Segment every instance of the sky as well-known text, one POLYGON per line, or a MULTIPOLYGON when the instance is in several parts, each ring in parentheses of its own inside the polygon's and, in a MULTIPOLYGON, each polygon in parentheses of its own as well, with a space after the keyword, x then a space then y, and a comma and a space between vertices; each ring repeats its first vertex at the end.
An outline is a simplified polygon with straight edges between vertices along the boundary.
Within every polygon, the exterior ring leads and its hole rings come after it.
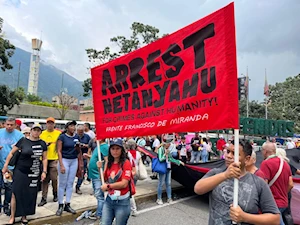
MULTIPOLYGON (((31 38, 42 38, 43 43, 41 56, 42 60, 68 73, 77 79, 83 81, 90 76, 86 68, 91 66, 86 55, 85 49, 90 48, 101 50, 107 46, 117 48, 110 41, 111 37, 121 35, 130 36, 130 27, 133 22, 140 22, 160 28, 160 34, 171 33, 229 4, 233 0, 153 0, 149 1, 141 0, 56 0, 52 1, 28 0, 0 0, 0 16, 5 20, 3 29, 7 38, 16 46, 31 52, 31 38)), ((300 73, 300 24, 299 20, 300 0, 235 0, 235 17, 236 23, 238 75, 246 75, 247 71, 250 78, 250 100, 263 101, 263 89, 265 81, 265 68, 267 72, 268 83, 273 84, 284 81, 287 77, 296 75, 300 73)))

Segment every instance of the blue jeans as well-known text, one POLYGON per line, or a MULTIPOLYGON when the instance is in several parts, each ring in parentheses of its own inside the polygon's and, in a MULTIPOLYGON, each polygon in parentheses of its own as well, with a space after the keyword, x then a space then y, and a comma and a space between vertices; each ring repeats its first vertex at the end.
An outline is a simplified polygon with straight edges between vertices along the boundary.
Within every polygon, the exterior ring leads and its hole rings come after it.
POLYGON ((208 162, 208 152, 206 150, 202 150, 201 152, 201 156, 202 162, 208 162))
POLYGON ((282 213, 288 208, 279 208, 280 214, 280 225, 285 225, 284 220, 283 222, 282 213))
POLYGON ((12 182, 4 183, 3 179, 3 175, 1 173, 0 178, 0 211, 1 213, 1 209, 4 208, 5 210, 9 210, 10 200, 11 202, 12 190, 12 182), (4 202, 2 206, 2 196, 1 194, 3 188, 5 190, 4 195, 4 202))
POLYGON ((193 163, 194 163, 195 159, 197 164, 198 162, 199 164, 201 153, 200 151, 192 151, 191 154, 191 158, 190 162, 193 163))
POLYGON ((78 159, 70 159, 62 158, 62 161, 65 168, 65 172, 63 175, 60 171, 60 164, 58 164, 58 181, 59 185, 58 192, 58 199, 59 204, 63 204, 64 202, 64 194, 66 191, 66 203, 70 203, 71 198, 73 190, 73 186, 77 170, 78 166, 78 159))
POLYGON ((105 201, 103 208, 101 221, 101 225, 111 225, 113 222, 114 218, 116 218, 116 225, 126 225, 130 215, 131 210, 130 203, 130 198, 128 197, 127 199, 121 200, 112 200, 108 195, 105 201))
POLYGON ((87 173, 88 175, 88 163, 87 159, 83 159, 84 167, 84 171, 83 178, 78 178, 78 180, 76 186, 78 188, 80 188, 82 183, 83 183, 84 178, 84 174, 86 174, 87 173))
POLYGON ((171 170, 167 170, 167 173, 165 174, 159 174, 159 180, 157 194, 158 199, 162 199, 162 188, 164 183, 166 184, 166 188, 167 196, 168 199, 171 199, 171 170))
POLYGON ((97 207, 96 216, 101 217, 102 217, 102 211, 104 203, 104 194, 102 190, 101 191, 101 187, 102 183, 100 179, 92 179, 92 184, 94 192, 94 195, 97 200, 97 207))

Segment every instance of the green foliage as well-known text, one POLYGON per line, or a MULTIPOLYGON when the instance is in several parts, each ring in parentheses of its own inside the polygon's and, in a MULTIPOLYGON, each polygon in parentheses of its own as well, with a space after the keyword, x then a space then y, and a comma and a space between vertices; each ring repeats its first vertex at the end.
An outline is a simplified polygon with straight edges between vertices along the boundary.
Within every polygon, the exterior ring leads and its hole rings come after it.
POLYGON ((83 110, 90 110, 94 109, 93 106, 86 106, 88 107, 84 107, 83 110))
POLYGON ((42 102, 42 98, 36 95, 32 94, 28 93, 30 94, 27 94, 26 98, 27 102, 42 102))
MULTIPOLYGON (((249 117, 258 118, 265 118, 265 107, 263 103, 260 103, 256 101, 250 101, 249 104, 249 117)), ((246 100, 243 100, 239 101, 239 112, 241 117, 246 117, 247 115, 247 111, 246 100)))
POLYGON ((46 102, 40 101, 31 101, 33 102, 28 102, 28 104, 40 106, 53 107, 55 107, 53 103, 46 102))
MULTIPOLYGON (((94 49, 86 49, 87 54, 90 62, 91 62, 95 65, 99 65, 105 63, 118 57, 131 52, 150 43, 155 41, 160 38, 159 33, 159 29, 152 26, 143 24, 138 22, 134 22, 131 26, 132 33, 129 39, 124 36, 119 36, 111 38, 110 41, 115 44, 119 47, 119 51, 113 52, 110 47, 106 47, 102 50, 98 51, 94 49)), ((86 79, 82 85, 84 90, 83 97, 91 96, 90 95, 92 88, 91 83, 91 78, 86 79)))
POLYGON ((5 85, 0 85, 0 115, 6 115, 8 110, 12 109, 15 105, 19 105, 23 100, 25 95, 24 90, 25 89, 20 88, 13 91, 9 89, 9 87, 5 85), (23 94, 22 92, 23 90, 23 94))
POLYGON ((2 29, 3 20, 4 19, 0 18, 0 66, 2 71, 4 71, 12 69, 14 67, 9 63, 9 59, 14 53, 15 46, 10 43, 9 40, 4 39, 4 34, 3 36, 2 29))
POLYGON ((284 82, 278 83, 274 85, 270 85, 270 102, 268 107, 269 113, 269 117, 275 120, 289 120, 295 122, 295 132, 300 133, 300 100, 299 102, 300 92, 299 88, 300 86, 300 74, 293 77, 288 77, 284 82))

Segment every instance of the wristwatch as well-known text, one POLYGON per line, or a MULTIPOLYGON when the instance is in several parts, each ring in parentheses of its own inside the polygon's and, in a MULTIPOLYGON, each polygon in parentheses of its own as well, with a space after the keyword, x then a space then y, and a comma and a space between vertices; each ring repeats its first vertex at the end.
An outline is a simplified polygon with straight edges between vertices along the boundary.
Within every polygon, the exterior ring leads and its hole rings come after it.
POLYGON ((107 184, 107 188, 109 191, 110 187, 110 184, 107 184))
POLYGON ((42 173, 45 173, 47 176, 47 171, 43 171, 42 173))

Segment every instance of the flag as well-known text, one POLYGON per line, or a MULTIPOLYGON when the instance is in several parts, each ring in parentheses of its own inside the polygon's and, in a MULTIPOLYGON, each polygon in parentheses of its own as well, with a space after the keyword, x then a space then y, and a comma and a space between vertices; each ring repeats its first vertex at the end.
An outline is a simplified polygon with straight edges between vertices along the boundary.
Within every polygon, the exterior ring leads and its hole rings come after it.
POLYGON ((264 91, 264 95, 266 95, 268 97, 270 93, 269 88, 267 81, 267 77, 265 74, 265 82, 264 91))

